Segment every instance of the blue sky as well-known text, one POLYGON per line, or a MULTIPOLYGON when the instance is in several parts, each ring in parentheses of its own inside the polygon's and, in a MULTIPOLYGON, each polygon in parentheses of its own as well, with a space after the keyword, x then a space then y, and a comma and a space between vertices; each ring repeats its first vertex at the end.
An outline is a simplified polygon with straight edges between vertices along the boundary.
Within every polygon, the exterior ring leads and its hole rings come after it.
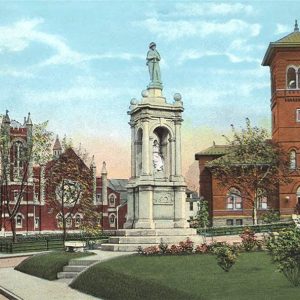
POLYGON ((249 117, 253 123, 268 128, 270 123, 270 104, 269 69, 260 65, 269 42, 277 40, 293 31, 294 21, 300 8, 300 3, 296 1, 220 1, 216 2, 196 1, 15 1, 1 1, 0 7, 0 113, 9 108, 11 117, 20 121, 30 111, 34 122, 49 120, 49 128, 61 136, 66 135, 73 138, 75 144, 80 142, 91 154, 95 154, 97 164, 106 159, 111 177, 129 177, 130 133, 127 112, 131 98, 139 98, 149 81, 145 58, 149 43, 154 40, 162 57, 161 68, 165 96, 171 101, 175 92, 181 92, 185 108, 183 132, 183 164, 185 172, 194 161, 194 153, 211 145, 213 140, 222 143, 221 135, 228 133, 231 123, 239 126, 244 124, 245 117, 249 117))

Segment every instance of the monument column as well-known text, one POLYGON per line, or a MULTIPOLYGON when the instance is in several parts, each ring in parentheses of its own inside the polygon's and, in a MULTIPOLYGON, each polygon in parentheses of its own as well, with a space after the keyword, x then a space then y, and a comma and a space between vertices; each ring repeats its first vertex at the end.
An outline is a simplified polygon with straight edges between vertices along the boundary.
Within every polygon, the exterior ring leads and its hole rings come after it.
POLYGON ((175 174, 176 176, 180 176, 182 175, 181 172, 181 121, 176 121, 175 124, 175 134, 176 138, 175 143, 175 154, 176 158, 175 169, 175 174))
POLYGON ((142 148, 142 169, 143 167, 142 175, 149 175, 150 170, 149 161, 149 120, 147 119, 145 119, 141 122, 143 122, 143 129, 142 148))
POLYGON ((131 124, 130 122, 131 130, 131 178, 134 178, 136 175, 136 170, 135 153, 135 129, 134 124, 131 124))

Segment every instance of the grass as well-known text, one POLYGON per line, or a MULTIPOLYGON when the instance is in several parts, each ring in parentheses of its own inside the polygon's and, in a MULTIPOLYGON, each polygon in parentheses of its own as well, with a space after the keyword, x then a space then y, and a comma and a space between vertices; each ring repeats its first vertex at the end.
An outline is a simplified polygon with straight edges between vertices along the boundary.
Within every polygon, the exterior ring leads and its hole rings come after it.
POLYGON ((300 288, 293 287, 282 274, 278 272, 267 253, 261 252, 241 253, 238 261, 227 274, 217 265, 215 257, 211 255, 167 256, 157 257, 133 256, 123 257, 97 264, 78 276, 71 286, 85 293, 106 299, 142 300, 159 299, 196 299, 221 300, 225 299, 236 300, 279 300, 284 299, 295 300, 299 299, 300 288))
POLYGON ((57 279, 57 273, 62 271, 64 266, 68 264, 69 260, 85 256, 91 255, 93 253, 84 252, 70 253, 62 251, 53 252, 44 254, 39 254, 28 258, 15 267, 15 270, 21 271, 21 272, 41 278, 49 280, 53 280, 57 279))

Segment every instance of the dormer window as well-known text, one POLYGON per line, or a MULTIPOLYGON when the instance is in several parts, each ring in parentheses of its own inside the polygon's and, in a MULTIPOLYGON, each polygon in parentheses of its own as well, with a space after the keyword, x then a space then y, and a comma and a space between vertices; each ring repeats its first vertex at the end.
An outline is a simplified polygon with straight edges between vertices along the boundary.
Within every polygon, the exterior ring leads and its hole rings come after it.
POLYGON ((287 89, 300 89, 300 69, 299 67, 291 66, 287 69, 287 89))

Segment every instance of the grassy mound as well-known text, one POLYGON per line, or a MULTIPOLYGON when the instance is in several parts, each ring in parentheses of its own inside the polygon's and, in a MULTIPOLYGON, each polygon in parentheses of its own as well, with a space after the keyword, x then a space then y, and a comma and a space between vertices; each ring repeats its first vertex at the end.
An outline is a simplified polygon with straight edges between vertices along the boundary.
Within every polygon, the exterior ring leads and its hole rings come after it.
POLYGON ((54 252, 43 254, 39 254, 28 258, 15 267, 15 269, 24 273, 49 280, 53 280, 57 279, 57 273, 62 271, 64 266, 68 264, 69 260, 90 255, 92 253, 79 252, 75 253, 71 253, 60 251, 56 251, 58 252, 54 252))
POLYGON ((200 300, 201 298, 193 296, 186 292, 177 290, 176 288, 170 288, 156 281, 137 278, 136 276, 120 273, 104 267, 104 268, 99 264, 92 267, 87 271, 81 274, 75 281, 71 283, 71 287, 79 290, 84 293, 89 294, 106 299, 123 300, 127 299, 134 300, 141 299, 145 300, 160 299, 170 299, 174 300, 191 299, 200 300))
POLYGON ((276 271, 276 266, 272 263, 269 254, 262 252, 252 252, 250 253, 242 253, 239 257, 237 262, 229 272, 225 272, 217 265, 216 258, 211 255, 167 256, 133 256, 121 257, 105 262, 97 264, 78 276, 71 287, 104 299, 142 300, 149 299, 199 299, 222 300, 226 299, 235 300, 280 300, 284 299, 299 300, 299 288, 294 288, 281 273, 276 271))

